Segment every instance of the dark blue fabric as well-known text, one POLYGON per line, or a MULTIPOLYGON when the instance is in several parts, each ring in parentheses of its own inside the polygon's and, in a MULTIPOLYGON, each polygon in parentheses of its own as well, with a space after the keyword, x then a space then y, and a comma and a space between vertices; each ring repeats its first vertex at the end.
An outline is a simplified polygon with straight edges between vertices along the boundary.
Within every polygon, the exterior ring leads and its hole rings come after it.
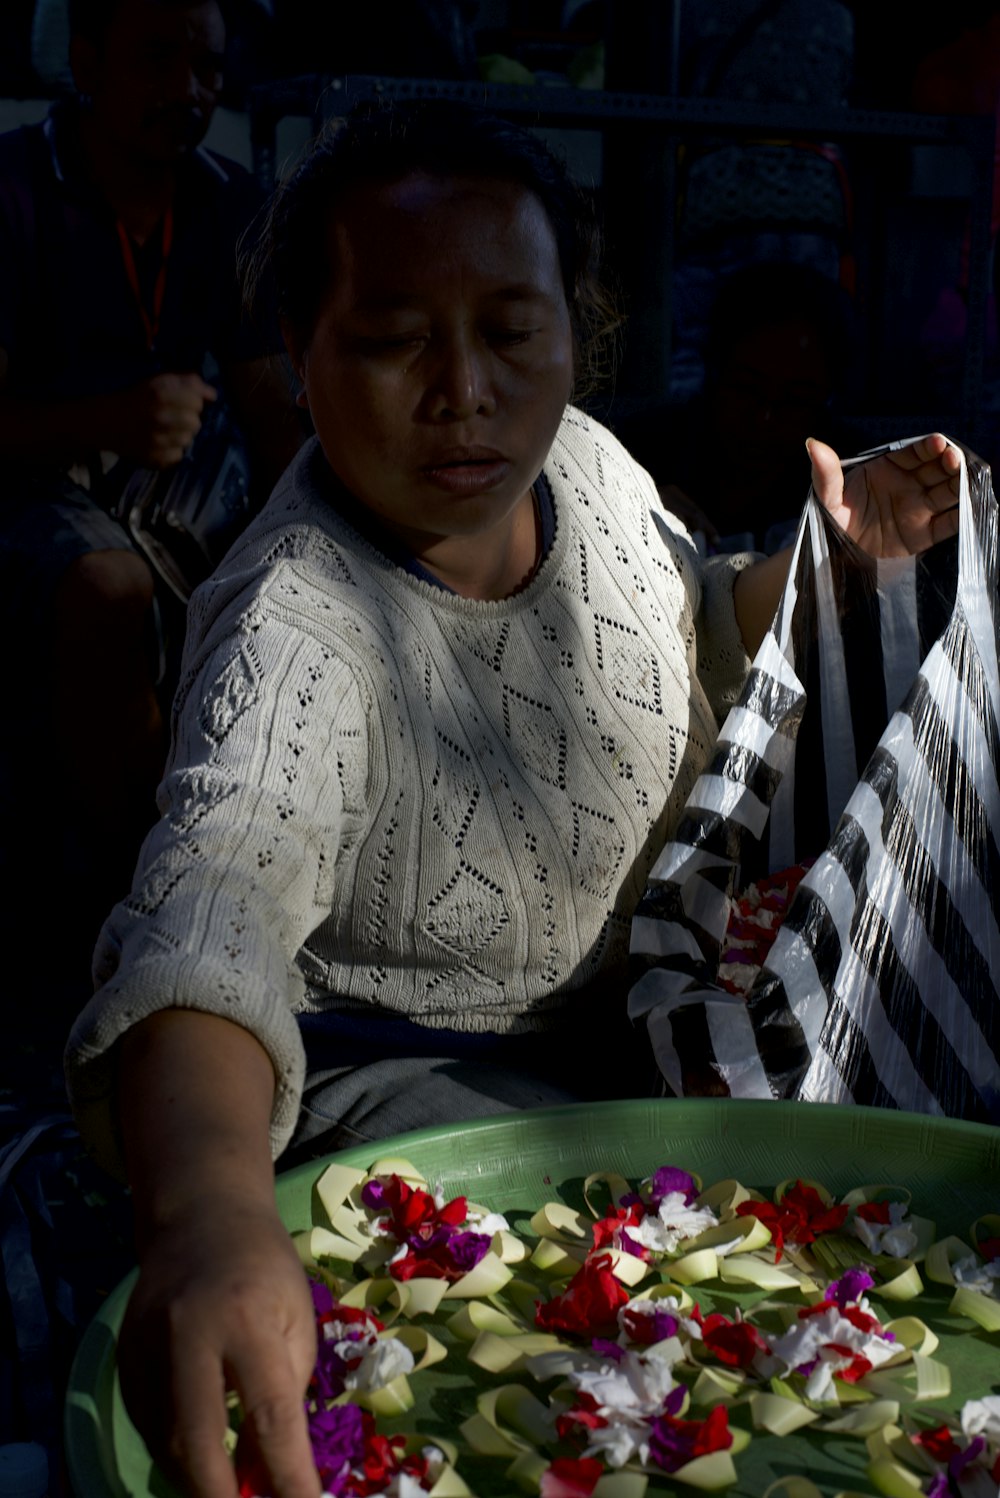
MULTIPOLYGON (((0 135, 0 345, 9 355, 7 394, 25 398, 70 398, 123 389, 162 370, 206 372, 208 355, 219 364, 253 358, 280 346, 276 327, 262 334, 243 314, 236 268, 236 242, 260 205, 256 184, 237 164, 195 152, 180 166, 171 246, 157 349, 152 354, 125 268, 113 213, 88 181, 78 151, 75 103, 56 104, 47 122, 0 135)), ((155 248, 148 248, 145 259, 156 260, 155 248)))
POLYGON ((48 1449, 51 1472, 59 1471, 63 1403, 71 1362, 81 1335, 107 1295, 133 1265, 131 1211, 127 1190, 106 1176, 88 1157, 67 1108, 59 1072, 36 1049, 13 1046, 5 1057, 0 1086, 0 1442, 37 1441, 48 1449))

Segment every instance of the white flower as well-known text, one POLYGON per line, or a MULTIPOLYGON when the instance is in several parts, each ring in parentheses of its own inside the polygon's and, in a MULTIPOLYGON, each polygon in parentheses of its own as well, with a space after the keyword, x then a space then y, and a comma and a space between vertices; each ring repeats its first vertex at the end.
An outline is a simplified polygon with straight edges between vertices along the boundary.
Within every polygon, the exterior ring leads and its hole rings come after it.
POLYGON ((589 1457, 600 1457, 614 1468, 621 1468, 636 1457, 643 1465, 648 1461, 649 1443, 649 1427, 643 1420, 632 1423, 620 1420, 603 1427, 599 1427, 588 1431, 588 1443, 584 1454, 589 1457))
POLYGON ((918 1237, 911 1223, 902 1223, 897 1226, 891 1226, 883 1233, 881 1243, 881 1252, 891 1257, 903 1259, 910 1257, 918 1245, 918 1237))
POLYGON ((362 1234, 372 1238, 389 1237, 395 1237, 390 1216, 369 1219, 365 1218, 361 1219, 358 1225, 362 1234))
POLYGON ((428 1444, 421 1449, 421 1455, 427 1464, 428 1476, 436 1481, 446 1464, 446 1458, 444 1452, 434 1445, 428 1444))
MULTIPOLYGON (((863 1356, 876 1368, 900 1352, 899 1344, 877 1332, 866 1331, 844 1317, 838 1307, 831 1306, 821 1313, 798 1319, 784 1334, 771 1343, 772 1352, 788 1372, 819 1359, 816 1367, 808 1377, 805 1391, 808 1398, 823 1399, 830 1397, 833 1375, 839 1369, 849 1366, 855 1356, 863 1356)), ((866 1309, 866 1301, 858 1302, 861 1309, 866 1309)))
POLYGON ((496 1232, 509 1230, 509 1224, 507 1220, 502 1214, 486 1211, 478 1213, 474 1210, 469 1212, 465 1225, 468 1230, 481 1234, 493 1236, 496 1232))
POLYGON ((630 1350, 618 1361, 609 1361, 570 1372, 569 1379, 573 1387, 592 1396, 602 1416, 613 1421, 621 1419, 644 1419, 659 1414, 666 1398, 675 1387, 671 1362, 651 1349, 645 1356, 630 1350))
POLYGON ((918 1243, 917 1235, 911 1223, 906 1221, 907 1209, 905 1203, 895 1202, 889 1204, 889 1222, 885 1224, 869 1221, 856 1216, 851 1225, 852 1231, 872 1253, 882 1253, 892 1257, 908 1258, 916 1248, 918 1243))
MULTIPOLYGON (((380 1339, 374 1339, 366 1348, 359 1364, 345 1374, 344 1383, 346 1389, 366 1392, 383 1388, 395 1378, 412 1372, 415 1365, 413 1354, 403 1342, 393 1336, 380 1339)), ((340 1345, 336 1349, 339 1355, 347 1357, 349 1348, 357 1349, 361 1343, 344 1343, 342 1353, 340 1345)))
POLYGON ((980 1399, 967 1401, 962 1408, 960 1419, 964 1434, 970 1440, 978 1435, 983 1435, 991 1444, 1000 1445, 1000 1396, 988 1395, 980 1399))
POLYGON ((718 1218, 712 1210, 686 1206, 684 1193, 672 1192, 663 1198, 656 1214, 647 1213, 636 1227, 628 1227, 628 1235, 655 1253, 672 1253, 681 1243, 718 1224, 718 1218))
POLYGON ((385 1498, 421 1498, 427 1491, 419 1480, 407 1473, 401 1471, 393 1479, 388 1488, 384 1490, 385 1498))
POLYGON ((994 1298, 1000 1298, 1000 1259, 982 1264, 976 1256, 971 1255, 951 1265, 956 1284, 967 1290, 973 1290, 994 1298))

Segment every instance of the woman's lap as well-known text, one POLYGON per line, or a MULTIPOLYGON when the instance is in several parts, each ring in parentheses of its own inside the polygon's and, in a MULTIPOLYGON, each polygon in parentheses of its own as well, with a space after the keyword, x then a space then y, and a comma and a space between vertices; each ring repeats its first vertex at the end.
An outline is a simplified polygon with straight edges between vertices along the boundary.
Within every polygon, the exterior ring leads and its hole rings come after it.
POLYGON ((420 1057, 389 1057, 316 1075, 307 1082, 295 1135, 281 1163, 283 1167, 323 1154, 419 1129, 582 1100, 580 1094, 549 1081, 536 1072, 449 1057, 420 1057))

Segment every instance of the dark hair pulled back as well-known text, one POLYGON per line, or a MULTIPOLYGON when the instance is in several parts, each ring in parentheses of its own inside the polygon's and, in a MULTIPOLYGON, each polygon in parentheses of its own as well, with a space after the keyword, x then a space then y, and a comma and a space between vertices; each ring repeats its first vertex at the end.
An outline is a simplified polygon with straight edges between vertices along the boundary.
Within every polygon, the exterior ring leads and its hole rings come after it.
POLYGON ((240 258, 244 291, 250 311, 264 314, 267 300, 296 337, 306 342, 318 316, 330 276, 327 230, 340 198, 352 188, 369 183, 395 181, 414 172, 510 181, 524 186, 540 200, 554 232, 575 342, 576 397, 590 393, 612 370, 620 316, 600 276, 600 233, 592 201, 539 138, 505 120, 468 105, 450 100, 363 103, 325 128, 295 171, 276 189, 260 230, 240 258))

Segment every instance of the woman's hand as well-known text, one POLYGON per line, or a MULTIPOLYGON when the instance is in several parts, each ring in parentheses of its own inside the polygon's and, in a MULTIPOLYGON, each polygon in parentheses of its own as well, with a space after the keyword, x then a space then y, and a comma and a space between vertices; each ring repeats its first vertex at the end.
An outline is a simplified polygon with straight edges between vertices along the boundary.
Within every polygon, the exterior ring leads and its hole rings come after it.
MULTIPOLYGON (((914 555, 957 533, 960 456, 941 434, 935 434, 853 467, 845 477, 838 455, 828 445, 811 438, 807 443, 812 465, 813 486, 817 497, 830 516, 859 547, 878 560, 914 555)), ((734 604, 738 623, 747 653, 753 658, 773 620, 787 577, 792 551, 788 548, 741 571, 734 583, 734 604)))
POLYGON ((957 533, 960 456, 941 433, 932 435, 853 467, 845 476, 838 456, 830 446, 811 438, 807 444, 812 464, 813 489, 830 516, 853 541, 875 558, 896 558, 916 554, 957 533))
POLYGON ((146 1245, 139 1281, 131 1298, 119 1341, 119 1362, 125 1405, 157 1464, 193 1498, 237 1498, 238 1479, 222 1441, 227 1427, 226 1388, 238 1391, 246 1418, 240 1445, 248 1467, 267 1480, 258 1490, 264 1498, 320 1498, 320 1484, 311 1452, 303 1400, 315 1360, 314 1316, 306 1278, 292 1242, 275 1209, 233 1200, 213 1200, 154 1235, 146 1245))
POLYGON ((223 1443, 227 1423, 226 1390, 236 1389, 246 1413, 245 1456, 261 1498, 320 1498, 321 1491, 308 1436, 303 1400, 315 1360, 314 1318, 307 1279, 290 1238, 277 1213, 268 1131, 275 1082, 270 1056, 249 1031, 216 1015, 190 1010, 164 1010, 141 1021, 120 1041, 119 1088, 122 1132, 132 1188, 141 1271, 121 1332, 119 1361, 124 1402, 154 1456, 192 1498, 237 1498, 238 1480, 223 1443))

